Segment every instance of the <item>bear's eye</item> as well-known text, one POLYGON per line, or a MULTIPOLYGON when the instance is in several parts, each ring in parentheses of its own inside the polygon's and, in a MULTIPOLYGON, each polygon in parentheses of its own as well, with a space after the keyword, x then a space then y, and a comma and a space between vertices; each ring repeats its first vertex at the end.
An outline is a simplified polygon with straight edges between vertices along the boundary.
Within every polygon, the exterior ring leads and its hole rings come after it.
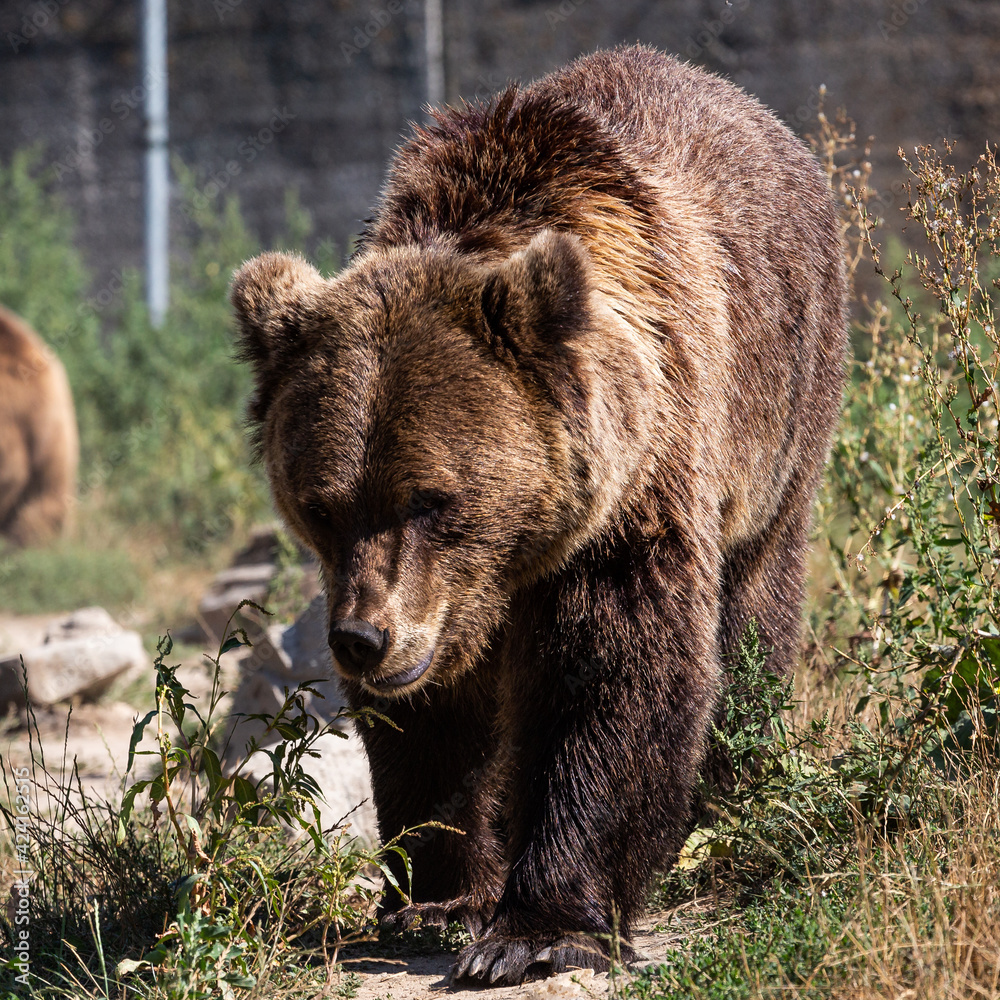
POLYGON ((410 494, 406 507, 409 512, 416 515, 427 514, 441 511, 449 502, 449 497, 440 491, 431 489, 413 489, 410 494))
POLYGON ((318 504, 310 504, 305 507, 304 512, 305 518, 309 524, 323 528, 330 524, 330 514, 327 508, 318 504))

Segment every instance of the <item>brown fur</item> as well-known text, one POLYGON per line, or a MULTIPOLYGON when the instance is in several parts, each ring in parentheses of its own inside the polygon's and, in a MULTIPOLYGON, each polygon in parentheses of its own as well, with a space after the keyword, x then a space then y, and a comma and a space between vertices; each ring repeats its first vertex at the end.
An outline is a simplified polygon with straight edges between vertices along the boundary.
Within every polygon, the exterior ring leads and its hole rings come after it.
POLYGON ((268 254, 244 266, 232 288, 246 356, 257 372, 258 396, 251 412, 279 510, 320 556, 328 583, 332 644, 353 705, 377 705, 400 726, 363 727, 382 835, 443 818, 467 832, 407 838, 414 865, 413 906, 390 892, 383 903, 388 924, 464 922, 480 937, 460 955, 455 975, 517 983, 532 968, 607 964, 599 939, 618 910, 626 934, 640 911, 650 869, 672 862, 689 828, 691 797, 725 670, 749 618, 756 617, 774 670, 787 672, 797 655, 803 557, 813 498, 838 411, 844 366, 844 286, 837 221, 824 176, 802 145, 760 105, 727 83, 642 47, 587 57, 525 89, 513 87, 493 103, 442 112, 398 152, 379 206, 348 269, 328 282, 300 258, 268 254))
POLYGON ((72 397, 63 367, 53 353, 21 318, 0 306, 0 537, 20 546, 35 545, 50 541, 66 527, 74 505, 78 455, 78 438, 72 397))

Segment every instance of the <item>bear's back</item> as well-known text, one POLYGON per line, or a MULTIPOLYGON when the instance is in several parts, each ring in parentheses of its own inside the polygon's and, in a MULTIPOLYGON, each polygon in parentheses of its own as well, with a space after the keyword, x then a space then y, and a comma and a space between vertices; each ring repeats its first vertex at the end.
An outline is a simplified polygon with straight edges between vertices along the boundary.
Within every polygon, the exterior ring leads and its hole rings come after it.
POLYGON ((22 379, 47 372, 50 365, 50 357, 44 344, 34 331, 17 315, 0 305, 0 374, 6 379, 22 379))
POLYGON ((762 104, 728 81, 645 46, 630 46, 588 55, 529 87, 525 96, 556 98, 582 108, 618 141, 641 169, 688 176, 700 187, 724 186, 732 202, 746 200, 728 181, 737 176, 744 187, 760 179, 771 183, 794 172, 811 194, 829 202, 823 175, 800 141, 762 104))
POLYGON ((724 496, 727 541, 748 538, 771 519, 797 467, 820 468, 839 405, 845 350, 845 287, 839 222, 826 176, 802 142, 758 102, 729 82, 640 45, 589 55, 525 88, 513 86, 491 102, 442 111, 398 150, 379 204, 357 250, 360 256, 404 245, 444 247, 496 265, 548 227, 578 235, 593 265, 594 286, 639 338, 654 346, 665 381, 662 411, 687 414, 663 426, 664 449, 690 444, 690 463, 730 472, 724 496))

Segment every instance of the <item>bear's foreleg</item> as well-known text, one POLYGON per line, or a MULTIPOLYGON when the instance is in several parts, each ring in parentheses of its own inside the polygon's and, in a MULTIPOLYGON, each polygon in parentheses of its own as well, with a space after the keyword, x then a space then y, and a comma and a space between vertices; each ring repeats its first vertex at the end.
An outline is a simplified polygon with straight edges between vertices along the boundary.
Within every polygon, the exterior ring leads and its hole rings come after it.
MULTIPOLYGON (((714 561, 704 548, 674 532, 654 541, 579 557, 563 576, 528 595, 512 609, 509 660, 500 691, 502 729, 516 753, 507 794, 510 872, 494 916, 481 939, 463 949, 453 975, 509 984, 521 982, 531 965, 543 963, 548 974, 576 966, 607 969, 612 933, 627 935, 644 902, 644 889, 654 867, 672 863, 688 832, 691 799, 720 682, 716 637, 718 585, 714 561)), ((634 954, 626 944, 621 948, 624 961, 634 954)))
POLYGON ((492 914, 503 879, 502 853, 493 826, 496 810, 491 766, 496 744, 494 730, 496 707, 488 670, 468 675, 452 687, 423 689, 410 701, 384 701, 354 687, 348 692, 352 707, 370 706, 393 721, 398 730, 381 720, 357 723, 370 764, 374 801, 383 843, 420 824, 438 822, 464 832, 428 827, 401 840, 412 864, 413 886, 408 886, 403 861, 392 851, 386 857, 394 877, 411 898, 407 901, 388 883, 379 908, 383 926, 397 931, 460 922, 476 936, 492 914))

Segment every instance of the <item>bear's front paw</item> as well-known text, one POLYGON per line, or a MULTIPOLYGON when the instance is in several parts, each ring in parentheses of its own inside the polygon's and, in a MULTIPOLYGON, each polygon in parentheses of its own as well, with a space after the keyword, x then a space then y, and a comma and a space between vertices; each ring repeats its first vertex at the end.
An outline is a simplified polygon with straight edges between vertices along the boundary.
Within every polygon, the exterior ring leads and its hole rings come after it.
POLYGON ((439 903, 419 903, 407 905, 386 914, 381 918, 380 924, 383 929, 396 933, 428 928, 444 930, 452 923, 457 922, 462 924, 474 938, 478 937, 491 915, 496 902, 485 903, 480 899, 470 895, 439 903))
MULTIPOLYGON (((554 938, 510 936, 488 932, 483 938, 465 947, 460 953, 452 972, 452 982, 465 978, 493 984, 510 985, 520 984, 530 972, 531 978, 541 978, 574 969, 591 968, 598 972, 608 971, 610 963, 606 947, 598 940, 583 934, 565 935, 554 938)), ((635 958, 635 952, 623 942, 621 949, 623 962, 635 958)))

